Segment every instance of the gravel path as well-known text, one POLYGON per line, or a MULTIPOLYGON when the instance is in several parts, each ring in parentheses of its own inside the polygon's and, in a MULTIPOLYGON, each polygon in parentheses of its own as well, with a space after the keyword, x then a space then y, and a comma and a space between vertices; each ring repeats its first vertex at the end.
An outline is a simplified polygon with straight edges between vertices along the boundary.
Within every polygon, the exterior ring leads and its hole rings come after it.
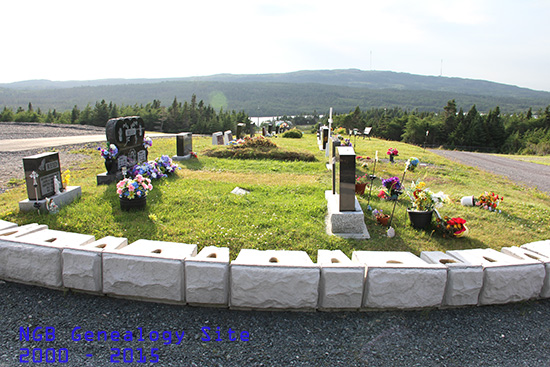
POLYGON ((63 366, 111 366, 111 348, 133 349, 135 364, 140 348, 150 362, 152 348, 158 348, 158 366, 422 366, 491 366, 510 367, 527 366, 534 367, 550 365, 550 300, 498 306, 437 310, 410 311, 314 313, 302 312, 259 312, 187 307, 156 304, 57 291, 0 281, 0 367, 19 366, 20 348, 67 349, 70 361, 63 366), (81 327, 77 332, 119 331, 124 336, 128 330, 132 333, 133 341, 73 341, 70 333, 77 326, 81 327), (39 326, 55 328, 55 341, 32 341, 20 340, 20 327, 32 329, 39 326), (164 332, 184 334, 181 344, 165 344, 164 332), (200 330, 209 326, 211 341, 201 340, 206 337, 200 330), (149 336, 152 331, 159 331, 159 341, 151 341, 149 336), (248 341, 240 340, 242 331, 248 331, 248 341), (233 329, 235 341, 229 341, 229 328, 233 329), (216 341, 218 326, 222 341, 216 341), (140 327, 145 340, 139 341, 140 327))
POLYGON ((481 153, 466 152, 458 151, 436 150, 429 150, 432 152, 442 156, 470 166, 476 167, 489 172, 507 177, 513 181, 535 188, 550 194, 550 166, 542 165, 534 163, 519 161, 504 157, 481 153))
MULTIPOLYGON (((79 136, 84 135, 90 135, 105 134, 105 128, 75 125, 59 125, 35 123, 25 123, 3 122, 0 125, 0 141, 4 140, 27 139, 79 136)), ((51 151, 51 148, 40 148, 21 151, 0 152, 0 194, 10 187, 9 183, 24 179, 24 174, 22 158, 28 156, 44 152, 51 151)), ((62 171, 68 169, 72 170, 78 168, 79 164, 89 159, 89 155, 74 153, 74 150, 86 147, 97 147, 98 143, 88 143, 90 144, 67 145, 56 147, 54 150, 59 152, 62 171)))

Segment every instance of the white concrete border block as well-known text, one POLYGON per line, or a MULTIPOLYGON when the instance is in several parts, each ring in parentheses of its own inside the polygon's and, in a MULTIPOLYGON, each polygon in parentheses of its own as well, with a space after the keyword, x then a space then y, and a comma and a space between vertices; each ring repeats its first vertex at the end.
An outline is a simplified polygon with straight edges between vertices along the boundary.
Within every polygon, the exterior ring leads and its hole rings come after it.
POLYGON ((543 284, 545 276, 545 272, 544 265, 538 261, 534 260, 522 260, 505 254, 492 249, 479 249, 457 250, 447 251, 448 254, 462 261, 483 266, 484 270, 484 282, 479 299, 479 304, 483 305, 494 304, 501 304, 526 300, 539 297, 543 284))
POLYGON ((429 264, 413 254, 408 252, 372 251, 355 251, 351 256, 353 261, 366 265, 367 271, 363 303, 364 308, 397 308, 401 309, 408 308, 432 307, 441 306, 445 290, 447 275, 447 268, 441 264, 429 264))
POLYGON ((186 258, 184 265, 185 269, 186 295, 186 300, 188 304, 195 305, 228 306, 229 282, 229 248, 225 247, 221 248, 209 246, 202 249, 197 256, 186 258))
POLYGON ((10 228, 14 228, 18 226, 17 224, 2 220, 0 220, 0 231, 2 231, 10 228))
POLYGON ((444 264, 447 268, 447 281, 442 305, 449 306, 456 306, 477 305, 480 292, 483 285, 483 267, 480 265, 474 265, 463 262, 455 258, 440 251, 423 251, 420 256, 423 261, 434 264, 444 264))
POLYGON ((122 248, 103 252, 103 292, 112 295, 133 297, 146 300, 156 300, 165 302, 180 303, 185 303, 184 270, 183 262, 185 258, 196 255, 197 246, 188 244, 146 240, 142 239, 122 248))
POLYGON ((546 274, 545 277, 540 295, 541 298, 550 298, 550 257, 533 252, 527 249, 522 248, 518 247, 506 247, 501 249, 501 253, 502 252, 508 255, 527 260, 533 259, 540 261, 544 265, 546 274))
POLYGON ((550 257, 550 240, 545 240, 543 241, 539 241, 525 244, 521 246, 521 248, 526 249, 545 256, 550 257))
POLYGON ((21 235, 15 234, 6 236, 6 240, 0 240, 0 276, 5 279, 28 284, 34 284, 52 288, 59 288, 63 287, 62 278, 62 250, 69 244, 85 244, 93 241, 95 237, 81 234, 45 229, 33 231, 40 226, 27 227, 28 234, 21 235))
POLYGON ((63 283, 64 287, 94 293, 102 293, 102 252, 105 250, 113 250, 121 248, 128 244, 127 239, 108 236, 97 241, 79 246, 72 246, 72 248, 65 248, 62 253, 63 265, 63 283))
POLYGON ((332 309, 359 309, 362 303, 364 286, 365 272, 365 265, 354 263, 340 250, 318 250, 317 263, 320 267, 319 300, 319 309, 329 310, 332 309))
POLYGON ((317 308, 320 273, 319 267, 313 263, 307 254, 303 251, 265 250, 267 251, 243 249, 231 264, 230 281, 230 307, 235 308, 260 309, 283 309, 312 310, 317 308))

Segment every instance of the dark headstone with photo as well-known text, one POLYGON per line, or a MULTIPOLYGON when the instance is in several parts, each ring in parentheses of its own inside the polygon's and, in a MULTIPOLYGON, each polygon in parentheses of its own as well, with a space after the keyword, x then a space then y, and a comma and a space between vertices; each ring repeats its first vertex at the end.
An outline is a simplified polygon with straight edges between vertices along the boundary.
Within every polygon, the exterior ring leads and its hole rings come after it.
POLYGON ((22 158, 23 162, 28 198, 31 200, 41 200, 54 195, 55 193, 55 177, 60 182, 62 181, 61 174, 59 156, 58 152, 48 152, 22 158))
POLYGON ((137 164, 140 164, 147 161, 148 156, 148 152, 144 144, 145 127, 142 118, 138 116, 130 116, 111 119, 106 123, 106 137, 108 144, 113 144, 118 148, 118 153, 114 160, 112 168, 107 172, 97 176, 97 184, 108 184, 114 181, 122 178, 122 169, 130 169, 137 164))

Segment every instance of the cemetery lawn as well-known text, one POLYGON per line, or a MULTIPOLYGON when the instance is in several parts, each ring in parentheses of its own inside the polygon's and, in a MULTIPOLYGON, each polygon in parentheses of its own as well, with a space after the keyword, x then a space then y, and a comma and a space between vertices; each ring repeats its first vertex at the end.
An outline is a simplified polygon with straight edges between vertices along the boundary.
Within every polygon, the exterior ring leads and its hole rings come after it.
MULTIPOLYGON (((397 204, 393 223, 396 233, 394 238, 385 237, 387 228, 377 225, 367 209, 368 191, 359 201, 365 213, 365 221, 371 236, 370 240, 349 240, 327 235, 325 229, 326 202, 324 196, 325 190, 331 190, 331 172, 326 169, 324 152, 319 151, 315 135, 305 134, 302 139, 273 139, 278 146, 291 150, 306 150, 316 155, 317 162, 293 162, 269 160, 242 160, 205 157, 201 152, 211 147, 211 137, 193 137, 193 148, 199 159, 178 162, 181 168, 174 177, 153 181, 154 189, 149 195, 146 210, 135 212, 121 211, 114 183, 108 186, 96 186, 96 174, 105 171, 103 161, 95 149, 81 149, 78 153, 90 154, 90 160, 71 172, 71 185, 82 186, 82 197, 55 215, 18 212, 18 201, 27 198, 25 185, 21 184, 0 195, 0 218, 21 225, 35 222, 48 225, 52 229, 90 234, 99 239, 108 235, 128 238, 129 242, 145 239, 197 244, 199 250, 206 246, 230 247, 231 259, 235 259, 242 248, 299 250, 306 251, 315 262, 318 249, 341 250, 349 257, 354 250, 409 251, 417 255, 422 251, 479 248, 502 248, 550 238, 550 197, 540 191, 522 186, 503 178, 453 162, 415 146, 376 139, 352 139, 357 155, 374 157, 376 150, 379 156, 376 175, 381 178, 402 177, 405 161, 412 156, 418 157, 422 165, 406 175, 405 186, 410 185, 411 180, 424 180, 433 192, 444 191, 453 201, 439 209, 442 215, 466 218, 469 235, 460 239, 444 238, 432 229, 416 230, 411 227, 406 212, 410 199, 403 193, 397 204), (500 214, 473 207, 462 207, 459 202, 462 196, 481 195, 485 190, 504 196, 500 214), (390 147, 397 148, 400 154, 393 165, 388 162, 386 152, 390 147), (251 194, 240 196, 229 193, 236 187, 247 189, 251 194)), ((155 138, 148 159, 154 159, 164 154, 171 156, 176 154, 175 138, 155 138)), ((376 197, 382 183, 376 179, 370 202, 372 207, 390 214, 394 203, 376 197)))

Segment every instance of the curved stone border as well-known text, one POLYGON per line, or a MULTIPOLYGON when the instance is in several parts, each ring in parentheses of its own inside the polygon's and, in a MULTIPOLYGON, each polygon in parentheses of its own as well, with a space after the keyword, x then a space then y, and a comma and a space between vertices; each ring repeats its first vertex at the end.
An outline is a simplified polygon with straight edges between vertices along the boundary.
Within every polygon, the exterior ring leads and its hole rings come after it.
POLYGON ((21 226, 0 220, 0 279, 58 289, 68 288, 80 291, 155 302, 263 310, 369 310, 467 306, 498 304, 550 297, 550 240, 536 242, 517 247, 503 248, 501 252, 490 249, 422 252, 420 258, 408 252, 355 251, 350 259, 340 251, 318 250, 318 264, 314 264, 304 251, 255 250, 243 249, 234 261, 229 263, 229 248, 206 247, 197 254, 197 245, 157 241, 141 240, 129 244, 125 238, 106 237, 96 241, 93 236, 47 229, 46 225, 32 224, 21 226))

